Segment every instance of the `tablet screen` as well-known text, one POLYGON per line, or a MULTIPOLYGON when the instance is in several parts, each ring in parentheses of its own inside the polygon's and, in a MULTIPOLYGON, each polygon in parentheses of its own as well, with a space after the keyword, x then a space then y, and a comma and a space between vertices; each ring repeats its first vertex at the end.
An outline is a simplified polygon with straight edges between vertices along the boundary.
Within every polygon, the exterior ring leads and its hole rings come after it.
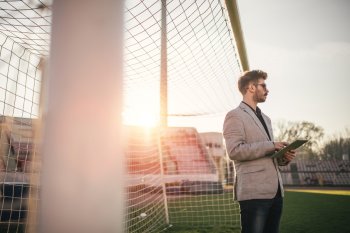
POLYGON ((308 141, 309 140, 300 139, 298 139, 296 140, 287 146, 271 155, 272 158, 277 158, 283 156, 287 151, 296 149, 298 148, 308 141))

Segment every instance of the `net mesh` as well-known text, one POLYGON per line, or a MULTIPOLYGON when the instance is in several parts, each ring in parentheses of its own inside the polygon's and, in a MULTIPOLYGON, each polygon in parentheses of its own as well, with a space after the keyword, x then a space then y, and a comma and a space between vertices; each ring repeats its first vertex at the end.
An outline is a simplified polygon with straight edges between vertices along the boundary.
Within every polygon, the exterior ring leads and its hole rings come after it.
MULTIPOLYGON (((236 79, 241 71, 225 7, 221 1, 186 1, 170 0, 166 1, 168 78, 168 117, 170 128, 145 128, 129 125, 146 124, 152 125, 158 121, 160 97, 159 90, 160 82, 161 14, 162 2, 157 0, 142 1, 126 0, 124 14, 125 21, 124 48, 124 102, 123 113, 127 136, 126 140, 127 174, 125 232, 159 232, 171 226, 203 227, 221 225, 232 227, 239 227, 237 203, 233 202, 230 184, 230 165, 225 158, 225 152, 215 153, 214 147, 223 149, 222 136, 217 142, 217 137, 200 134, 196 129, 201 127, 210 125, 228 111, 237 100, 235 85, 236 79)), ((29 175, 39 174, 40 169, 34 170, 32 164, 36 161, 35 154, 34 124, 39 115, 41 87, 41 60, 49 57, 51 17, 52 1, 24 0, 0 1, 0 104, 1 126, 1 164, 2 206, 0 214, 2 230, 6 232, 28 232, 27 220, 28 212, 36 210, 37 195, 31 195, 34 202, 33 209, 29 208, 27 201, 31 189, 41 189, 37 181, 29 181, 29 175)))
POLYGON ((27 229, 26 221, 29 211, 35 212, 35 208, 37 201, 37 197, 33 196, 31 200, 32 208, 28 200, 30 193, 34 193, 38 186, 34 178, 30 185, 30 176, 34 174, 39 174, 39 171, 33 169, 35 158, 35 149, 33 125, 39 114, 39 101, 41 87, 40 58, 39 54, 44 50, 47 55, 47 38, 39 40, 36 34, 40 25, 42 16, 38 13, 34 14, 36 11, 25 2, 0 2, 1 9, 0 30, 0 131, 0 154, 0 177, 1 193, 0 232, 23 232, 27 229))
MULTIPOLYGON (((220 1, 176 1, 167 1, 167 47, 168 75, 167 79, 168 85, 168 103, 169 125, 175 125, 186 124, 190 126, 200 127, 200 125, 192 125, 196 118, 201 122, 211 122, 214 117, 226 113, 238 99, 235 84, 240 71, 239 61, 236 56, 234 44, 231 34, 225 8, 220 1)), ((126 30, 125 39, 126 76, 125 85, 125 114, 128 118, 126 123, 134 123, 138 121, 131 113, 141 113, 148 112, 149 115, 157 117, 159 112, 160 58, 161 36, 161 1, 126 1, 127 7, 125 18, 126 30), (139 99, 147 99, 147 105, 143 104, 139 99)))

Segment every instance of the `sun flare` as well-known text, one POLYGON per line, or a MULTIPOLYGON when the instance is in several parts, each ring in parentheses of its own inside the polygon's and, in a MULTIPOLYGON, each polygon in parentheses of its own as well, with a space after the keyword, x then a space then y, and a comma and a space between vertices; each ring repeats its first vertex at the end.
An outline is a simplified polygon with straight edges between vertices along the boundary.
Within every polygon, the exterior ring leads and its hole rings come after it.
POLYGON ((157 126, 159 122, 159 117, 157 113, 146 110, 138 109, 140 110, 136 110, 130 111, 132 110, 124 111, 123 114, 123 120, 124 124, 129 125, 134 125, 138 126, 147 127, 148 128, 157 126))

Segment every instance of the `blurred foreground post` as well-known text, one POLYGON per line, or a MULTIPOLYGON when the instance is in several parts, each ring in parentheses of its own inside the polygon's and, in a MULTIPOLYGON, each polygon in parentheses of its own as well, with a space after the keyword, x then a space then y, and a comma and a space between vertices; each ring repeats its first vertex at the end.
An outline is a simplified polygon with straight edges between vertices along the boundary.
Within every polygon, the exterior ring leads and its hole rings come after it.
POLYGON ((97 233, 123 232, 124 196, 124 168, 121 137, 122 85, 123 17, 123 1, 107 0, 91 1, 69 0, 60 0, 53 3, 52 34, 49 64, 47 106, 44 110, 43 134, 41 155, 43 161, 41 182, 38 227, 37 231, 41 233, 97 233))

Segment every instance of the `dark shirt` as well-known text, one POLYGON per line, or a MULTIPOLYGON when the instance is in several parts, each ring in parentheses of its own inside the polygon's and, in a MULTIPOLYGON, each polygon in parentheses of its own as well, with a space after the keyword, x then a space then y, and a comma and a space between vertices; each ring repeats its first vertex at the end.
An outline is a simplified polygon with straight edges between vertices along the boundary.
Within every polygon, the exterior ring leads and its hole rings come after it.
POLYGON ((261 113, 261 111, 259 107, 256 107, 256 110, 255 110, 248 104, 243 101, 241 102, 247 105, 247 106, 251 108, 258 118, 263 126, 270 140, 271 140, 270 134, 269 134, 266 123, 265 122, 261 113))

